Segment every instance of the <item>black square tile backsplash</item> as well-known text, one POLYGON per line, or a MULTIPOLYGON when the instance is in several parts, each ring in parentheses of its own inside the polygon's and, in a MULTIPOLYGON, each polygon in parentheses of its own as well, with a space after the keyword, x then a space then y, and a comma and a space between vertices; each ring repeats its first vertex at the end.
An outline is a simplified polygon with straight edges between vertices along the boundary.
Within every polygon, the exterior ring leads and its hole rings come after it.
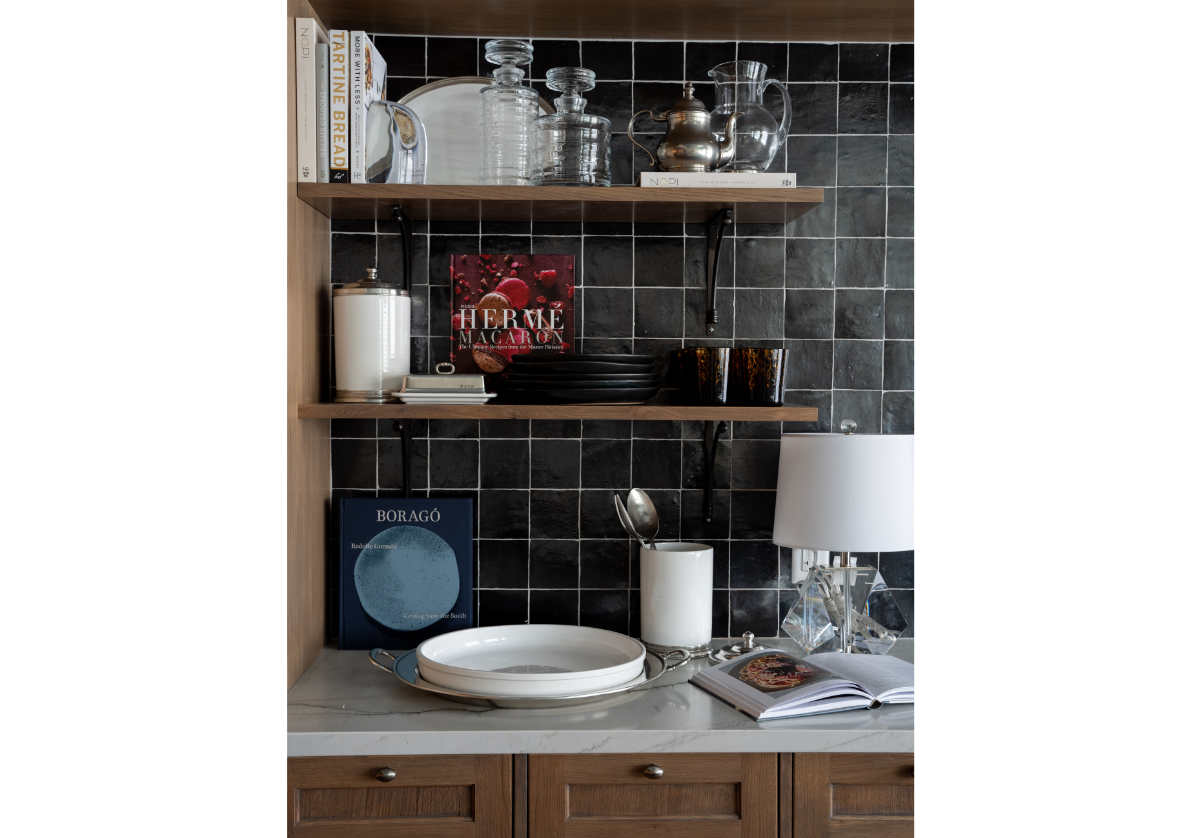
MULTIPOLYGON (((612 119, 614 182, 629 183, 650 164, 621 134, 635 110, 670 106, 687 78, 710 109, 716 95, 706 70, 729 59, 762 61, 770 77, 786 82, 794 114, 789 136, 772 169, 795 172, 799 184, 826 188, 824 205, 776 224, 737 224, 724 248, 718 294, 721 322, 714 337, 703 332, 703 225, 477 221, 418 223, 412 299, 414 371, 427 371, 449 353, 449 254, 503 251, 575 254, 577 334, 583 351, 662 353, 701 340, 719 345, 761 344, 788 347, 785 403, 819 408, 815 423, 734 423, 718 449, 712 522, 703 520, 702 424, 602 420, 492 421, 435 420, 412 423, 412 483, 418 496, 471 497, 476 501, 477 618, 481 626, 526 621, 575 623, 639 633, 639 555, 616 521, 611 494, 637 485, 649 491, 663 519, 659 538, 699 540, 714 546, 713 635, 778 634, 780 619, 794 599, 790 550, 771 544, 780 432, 832 432, 849 417, 865 432, 912 433, 914 409, 913 45, 909 44, 537 40, 529 79, 545 95, 544 74, 550 67, 582 64, 598 74, 587 108, 612 119)), ((331 496, 399 496, 403 472, 401 447, 391 421, 337 420, 331 426, 331 496)), ((430 38, 378 32, 372 36, 388 61, 388 94, 393 100, 437 77, 491 74, 482 49, 487 36, 430 38)), ((352 282, 373 264, 388 276, 400 271, 399 242, 392 222, 332 221, 331 282, 352 282)), ((909 552, 883 554, 878 561, 913 631, 914 556, 909 552)), ((652 149, 666 127, 642 116, 635 129, 652 149)), ((765 96, 767 108, 779 113, 778 92, 765 96)))

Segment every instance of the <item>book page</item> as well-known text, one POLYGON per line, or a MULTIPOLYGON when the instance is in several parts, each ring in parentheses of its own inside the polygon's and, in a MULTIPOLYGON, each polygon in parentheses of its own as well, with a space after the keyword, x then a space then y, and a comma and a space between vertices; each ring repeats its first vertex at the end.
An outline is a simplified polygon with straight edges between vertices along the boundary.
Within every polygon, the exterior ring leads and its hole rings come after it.
POLYGON ((887 655, 849 654, 830 652, 811 655, 805 658, 805 662, 817 665, 826 670, 861 685, 872 694, 881 700, 892 698, 903 701, 912 701, 915 671, 912 664, 899 658, 887 655))

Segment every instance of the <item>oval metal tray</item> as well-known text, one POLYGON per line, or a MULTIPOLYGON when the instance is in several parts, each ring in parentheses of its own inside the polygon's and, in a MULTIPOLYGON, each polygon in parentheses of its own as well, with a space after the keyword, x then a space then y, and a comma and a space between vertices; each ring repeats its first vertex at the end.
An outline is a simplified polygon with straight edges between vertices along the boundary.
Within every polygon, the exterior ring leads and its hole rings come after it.
POLYGON ((661 655, 648 651, 645 658, 643 674, 629 682, 602 690, 565 696, 535 697, 490 696, 459 691, 426 682, 419 676, 415 649, 398 657, 383 649, 375 648, 368 653, 372 665, 393 675, 415 689, 463 703, 501 708, 522 709, 557 708, 588 703, 645 687, 667 673, 689 662, 690 656, 686 650, 671 650, 661 655), (668 663, 672 658, 680 658, 676 662, 668 663), (386 656, 390 663, 380 660, 386 656))

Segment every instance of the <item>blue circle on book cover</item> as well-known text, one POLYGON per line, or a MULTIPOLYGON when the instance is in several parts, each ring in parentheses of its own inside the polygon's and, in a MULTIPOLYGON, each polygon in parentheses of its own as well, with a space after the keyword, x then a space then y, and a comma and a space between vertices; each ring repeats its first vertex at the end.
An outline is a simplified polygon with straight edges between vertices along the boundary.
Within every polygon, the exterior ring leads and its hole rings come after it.
POLYGON ((401 631, 419 630, 433 624, 450 612, 458 598, 460 590, 458 565, 454 551, 449 544, 436 533, 420 527, 399 526, 387 529, 374 536, 360 552, 354 567, 354 581, 360 603, 369 616, 390 629, 401 631))

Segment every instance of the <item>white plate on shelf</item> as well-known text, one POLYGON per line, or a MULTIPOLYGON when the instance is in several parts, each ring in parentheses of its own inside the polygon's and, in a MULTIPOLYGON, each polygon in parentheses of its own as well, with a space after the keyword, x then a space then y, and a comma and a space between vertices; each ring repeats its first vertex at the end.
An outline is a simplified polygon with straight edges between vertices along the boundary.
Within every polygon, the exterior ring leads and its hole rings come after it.
MULTIPOLYGON (((416 112, 425 129, 428 149, 425 178, 425 184, 483 184, 482 171, 483 145, 481 88, 492 84, 492 78, 478 76, 440 79, 413 90, 399 101, 416 112)), ((543 113, 552 113, 553 109, 544 99, 538 98, 543 113)))
POLYGON ((465 394, 455 393, 434 394, 428 393, 419 394, 396 391, 392 395, 407 404, 462 404, 471 405, 484 404, 497 395, 494 393, 469 393, 465 394))
POLYGON ((646 650, 639 641, 615 632, 588 627, 547 624, 524 624, 467 629, 448 633, 426 640, 416 649, 417 667, 421 678, 433 684, 469 693, 497 696, 551 697, 573 695, 616 687, 632 682, 643 672, 646 650))

